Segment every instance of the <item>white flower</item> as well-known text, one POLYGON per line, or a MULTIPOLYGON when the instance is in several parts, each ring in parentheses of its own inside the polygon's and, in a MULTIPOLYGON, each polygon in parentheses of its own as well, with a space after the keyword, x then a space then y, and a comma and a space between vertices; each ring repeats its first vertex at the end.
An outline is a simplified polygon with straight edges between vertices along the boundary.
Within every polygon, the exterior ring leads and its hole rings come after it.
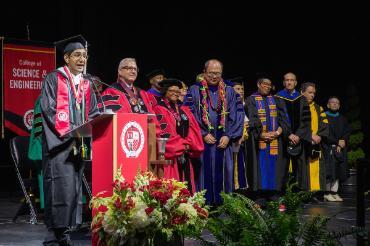
POLYGON ((181 203, 178 208, 178 211, 182 214, 186 214, 189 218, 190 219, 196 218, 197 216, 197 212, 191 204, 185 203, 181 203))
POLYGON ((150 224, 150 221, 145 211, 145 209, 135 209, 133 212, 131 219, 132 224, 135 228, 139 229, 143 229, 144 228, 150 224))
POLYGON ((113 234, 113 233, 115 230, 116 229, 114 225, 113 221, 110 220, 110 216, 107 212, 107 215, 106 213, 102 222, 102 227, 103 227, 105 232, 109 234, 113 234))
POLYGON ((147 205, 142 200, 140 197, 135 197, 137 196, 133 197, 132 198, 132 199, 135 205, 135 209, 140 209, 138 210, 145 209, 147 208, 147 205))
POLYGON ((140 197, 132 197, 134 204, 135 202, 135 207, 132 214, 131 221, 134 227, 138 229, 140 229, 144 228, 150 224, 151 222, 145 211, 146 208, 148 208, 146 204, 144 203, 140 197))
POLYGON ((156 209, 154 209, 150 215, 150 221, 159 225, 160 226, 162 225, 163 215, 162 217, 162 212, 160 210, 156 209))

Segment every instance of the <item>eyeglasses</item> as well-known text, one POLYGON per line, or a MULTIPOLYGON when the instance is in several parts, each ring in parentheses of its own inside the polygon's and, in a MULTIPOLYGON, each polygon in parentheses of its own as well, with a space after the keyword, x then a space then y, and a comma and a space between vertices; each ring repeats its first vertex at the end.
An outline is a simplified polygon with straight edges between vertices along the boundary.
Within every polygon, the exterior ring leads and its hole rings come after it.
POLYGON ((206 72, 207 75, 211 77, 220 77, 222 74, 222 72, 206 72))
POLYGON ((80 59, 83 58, 87 60, 88 58, 88 57, 87 53, 77 52, 73 53, 69 56, 76 59, 80 59))
POLYGON ((138 72, 140 70, 136 67, 125 66, 120 68, 121 69, 125 69, 126 70, 138 72))
POLYGON ((181 91, 174 89, 171 89, 167 90, 167 92, 175 94, 180 94, 181 92, 181 91))
POLYGON ((262 84, 261 85, 265 86, 266 87, 272 87, 272 84, 269 82, 264 81, 260 83, 262 84))

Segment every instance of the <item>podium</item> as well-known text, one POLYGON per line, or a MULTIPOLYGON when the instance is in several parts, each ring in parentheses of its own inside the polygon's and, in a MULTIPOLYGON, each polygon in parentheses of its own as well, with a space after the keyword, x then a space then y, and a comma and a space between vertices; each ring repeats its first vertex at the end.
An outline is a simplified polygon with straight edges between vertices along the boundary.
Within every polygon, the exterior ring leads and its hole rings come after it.
POLYGON ((139 170, 151 170, 150 163, 156 159, 156 131, 154 123, 149 123, 154 115, 146 114, 124 113, 104 113, 66 134, 76 137, 92 137, 92 194, 93 196, 102 191, 106 191, 104 196, 108 196, 112 195, 112 186, 117 169, 121 167, 121 172, 125 180, 129 182, 133 180, 139 170))
POLYGON ((118 113, 108 116, 104 116, 100 119, 98 118, 92 125, 92 194, 95 195, 99 192, 103 191, 107 191, 106 195, 112 195, 112 186, 117 169, 121 167, 121 172, 126 181, 131 182, 134 178, 139 170, 147 171, 150 167, 149 163, 156 158, 156 148, 155 125, 149 122, 151 115, 128 113, 118 113))
MULTIPOLYGON (((139 170, 153 170, 153 167, 149 164, 156 161, 156 129, 155 124, 148 122, 156 115, 145 114, 123 113, 103 113, 94 119, 65 134, 75 137, 92 137, 92 195, 95 196, 98 192, 107 191, 103 196, 111 196, 113 192, 112 186, 117 169, 121 167, 121 172, 125 180, 129 182, 133 180, 139 170)), ((92 245, 97 246, 97 235, 92 234, 92 245)))

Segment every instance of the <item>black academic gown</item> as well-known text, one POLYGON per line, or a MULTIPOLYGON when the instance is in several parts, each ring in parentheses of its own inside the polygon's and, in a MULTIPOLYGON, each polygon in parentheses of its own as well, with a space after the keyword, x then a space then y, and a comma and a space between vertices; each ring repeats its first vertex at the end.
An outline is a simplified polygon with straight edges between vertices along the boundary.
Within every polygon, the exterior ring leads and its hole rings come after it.
MULTIPOLYGON (((248 184, 251 186, 252 190, 257 191, 262 189, 261 180, 261 174, 259 166, 259 159, 258 155, 259 151, 259 139, 262 132, 262 124, 259 118, 255 100, 254 100, 253 96, 249 96, 246 100, 246 105, 247 113, 249 120, 249 135, 248 139, 246 143, 247 147, 247 174, 248 184)), ((278 139, 278 155, 275 172, 277 190, 281 190, 283 187, 284 177, 286 168, 286 163, 283 158, 283 153, 284 151, 282 141, 282 134, 278 139)), ((281 105, 276 102, 276 97, 274 97, 276 104, 277 108, 278 116, 278 125, 281 127, 287 124, 286 122, 287 120, 283 108, 281 108, 281 105)), ((264 96, 264 102, 266 106, 267 104, 266 99, 264 96)))
POLYGON ((298 173, 302 173, 302 167, 306 162, 307 158, 305 152, 304 147, 311 143, 311 115, 308 103, 305 97, 301 95, 294 99, 290 99, 282 96, 276 95, 276 102, 280 107, 284 108, 287 115, 287 121, 283 122, 282 129, 283 127, 283 159, 286 163, 286 167, 284 180, 288 182, 288 171, 290 163, 292 164, 292 174, 296 180, 298 173), (292 156, 288 154, 287 149, 289 144, 289 140, 288 138, 290 134, 296 134, 300 139, 300 145, 302 150, 297 156, 292 156))
MULTIPOLYGON (((60 137, 55 128, 57 90, 57 73, 62 73, 57 70, 46 76, 43 82, 42 94, 40 103, 42 115, 43 133, 42 149, 43 151, 43 169, 44 181, 45 203, 45 223, 48 228, 67 228, 82 223, 82 187, 81 183, 84 166, 79 154, 74 156, 73 146, 78 146, 79 140, 69 137, 60 137)), ((70 129, 72 129, 82 124, 82 117, 81 112, 76 109, 72 90, 68 84, 69 98, 70 129)), ((95 95, 90 85, 90 106, 88 115, 89 119, 97 116, 99 112, 95 95)))
MULTIPOLYGON (((319 159, 319 174, 320 190, 325 190, 326 180, 325 161, 322 147, 323 143, 323 139, 328 136, 329 132, 327 118, 323 109, 323 108, 315 103, 314 105, 318 116, 318 131, 316 135, 320 136, 321 140, 320 144, 316 145, 312 145, 311 142, 304 141, 303 150, 303 155, 304 163, 298 167, 297 179, 299 187, 304 190, 310 190, 310 183, 314 181, 310 181, 310 158, 312 154, 314 149, 322 152, 319 159)), ((312 137, 312 129, 311 131, 311 139, 312 137)))
POLYGON ((337 116, 332 116, 329 114, 327 114, 328 123, 329 127, 329 135, 323 139, 323 146, 325 162, 326 172, 326 176, 327 180, 334 181, 338 179, 340 181, 344 181, 348 178, 349 172, 347 160, 347 146, 351 131, 351 128, 346 118, 340 114, 337 116), (340 151, 342 152, 337 154, 336 150, 339 140, 345 140, 346 147, 340 151))

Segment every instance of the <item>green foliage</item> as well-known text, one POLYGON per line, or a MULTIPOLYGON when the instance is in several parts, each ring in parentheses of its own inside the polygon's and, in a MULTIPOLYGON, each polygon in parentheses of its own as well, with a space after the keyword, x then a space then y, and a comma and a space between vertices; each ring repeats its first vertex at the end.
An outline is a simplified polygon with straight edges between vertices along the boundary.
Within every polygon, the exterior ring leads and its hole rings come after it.
POLYGON ((355 164, 358 159, 365 158, 365 154, 363 150, 361 148, 357 148, 357 149, 352 150, 348 152, 348 162, 353 168, 355 164))
MULTIPOLYGON (((222 193, 223 203, 217 210, 210 214, 211 215, 206 228, 216 237, 217 245, 246 245, 265 246, 269 245, 280 246, 291 245, 289 246, 308 245, 340 245, 339 239, 342 237, 352 233, 352 232, 333 233, 327 230, 327 225, 330 219, 322 216, 315 216, 305 222, 301 222, 300 218, 302 210, 303 202, 311 197, 313 193, 307 192, 293 192, 293 188, 297 184, 289 184, 286 195, 282 197, 279 201, 269 202, 265 210, 261 209, 255 202, 239 194, 233 193, 228 194, 222 193)), ((200 238, 203 245, 215 245, 200 238)))
POLYGON ((350 145, 352 150, 353 149, 357 147, 362 143, 364 138, 364 134, 361 132, 357 132, 352 134, 351 135, 349 139, 349 147, 350 145))
POLYGON ((362 124, 360 120, 354 120, 354 121, 350 123, 350 125, 352 129, 352 131, 355 131, 353 132, 360 130, 362 128, 362 124))
POLYGON ((361 147, 364 139, 364 135, 362 131, 362 125, 360 117, 361 113, 361 109, 359 93, 355 85, 351 84, 346 89, 346 103, 345 105, 346 111, 345 115, 350 124, 352 128, 352 133, 349 140, 348 147, 348 162, 351 167, 354 168, 356 161, 361 158, 365 158, 365 154, 361 147))

